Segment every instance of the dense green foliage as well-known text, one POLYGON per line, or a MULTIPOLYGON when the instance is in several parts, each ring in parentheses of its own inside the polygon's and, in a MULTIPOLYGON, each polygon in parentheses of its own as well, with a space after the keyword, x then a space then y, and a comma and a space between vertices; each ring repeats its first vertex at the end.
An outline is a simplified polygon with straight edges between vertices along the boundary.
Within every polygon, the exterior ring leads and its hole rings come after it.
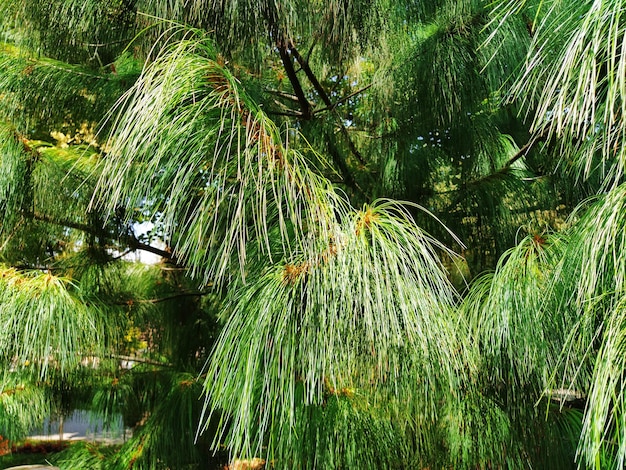
POLYGON ((61 469, 203 469, 237 459, 264 458, 267 468, 501 468, 518 469, 623 468, 626 455, 626 209, 625 165, 626 67, 626 1, 549 0, 400 0, 191 0, 184 2, 133 0, 0 0, 0 435, 17 442, 48 417, 69 415, 73 409, 87 410, 107 425, 120 418, 133 435, 119 448, 73 445, 56 459, 61 469), (132 261, 138 252, 153 255, 150 263, 132 261))

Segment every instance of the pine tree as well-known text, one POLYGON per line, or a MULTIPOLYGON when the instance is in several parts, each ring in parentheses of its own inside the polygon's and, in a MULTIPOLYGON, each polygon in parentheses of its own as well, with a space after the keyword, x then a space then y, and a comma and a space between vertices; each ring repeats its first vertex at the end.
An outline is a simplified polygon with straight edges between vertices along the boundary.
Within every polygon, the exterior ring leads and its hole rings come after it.
POLYGON ((513 1, 282 0, 278 1, 0 0, 0 357, 0 435, 17 442, 46 417, 87 409, 108 425, 119 415, 134 434, 119 449, 77 444, 56 457, 61 469, 214 468, 234 459, 262 458, 269 468, 622 468, 626 454, 624 382, 624 193, 623 180, 624 34, 623 2, 513 1), (128 260, 136 251, 156 255, 160 261, 149 265, 128 260))

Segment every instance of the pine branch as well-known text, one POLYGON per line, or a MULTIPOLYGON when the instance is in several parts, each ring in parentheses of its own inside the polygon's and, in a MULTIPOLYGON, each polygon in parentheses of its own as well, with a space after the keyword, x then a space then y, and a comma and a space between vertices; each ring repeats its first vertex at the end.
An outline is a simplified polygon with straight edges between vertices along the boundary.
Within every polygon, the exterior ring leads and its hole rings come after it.
POLYGON ((281 90, 270 89, 266 89, 267 92, 275 95, 282 98, 287 99, 294 102, 299 102, 299 98, 295 95, 280 91, 281 90))
POLYGON ((293 117, 302 117, 302 113, 299 111, 294 110, 282 103, 275 99, 274 98, 273 103, 277 105, 282 111, 268 111, 268 113, 276 115, 281 115, 293 117))
POLYGON ((370 88, 374 84, 370 84, 338 100, 333 104, 329 106, 315 110, 314 110, 313 114, 321 113, 321 112, 334 110, 338 105, 345 102, 351 98, 360 94, 370 88))
MULTIPOLYGON (((328 96, 310 68, 307 61, 303 59, 292 44, 287 45, 284 41, 278 45, 280 55, 288 77, 291 83, 301 108, 301 114, 300 118, 304 120, 310 120, 313 115, 312 107, 305 95, 295 71, 291 57, 292 56, 296 59, 321 98, 327 106, 333 106, 328 96)), ((329 145, 329 151, 334 161, 341 173, 344 181, 347 185, 360 194, 364 193, 354 179, 347 164, 335 147, 329 145)), ((364 162, 353 143, 350 140, 344 125, 340 122, 343 133, 347 138, 349 146, 351 150, 364 165, 364 162)), ((291 116, 291 113, 284 113, 284 115, 291 116)))
POLYGON ((331 101, 323 87, 315 75, 312 71, 308 63, 299 53, 295 46, 290 45, 290 51, 292 56, 297 60, 300 65, 302 69, 324 103, 329 107, 334 107, 331 101))
POLYGON ((333 104, 323 87, 311 69, 308 62, 300 55, 295 46, 291 45, 290 49, 291 53, 301 66, 302 69, 322 100, 326 105, 329 108, 334 111, 339 123, 342 133, 346 139, 349 148, 351 152, 364 167, 366 163, 350 137, 347 129, 341 117, 336 113, 335 108, 337 104, 333 104))
POLYGON ((357 193, 362 196, 366 195, 362 189, 355 180, 347 165, 345 161, 342 157, 334 144, 334 136, 327 134, 326 142, 327 141, 328 150, 335 164, 339 169, 341 173, 344 184, 348 185, 351 188, 357 193))
POLYGON ((303 116, 304 115, 300 112, 294 111, 268 111, 270 110, 266 111, 268 115, 281 116, 291 117, 298 118, 302 118, 303 116))
MULTIPOLYGON (((154 304, 185 297, 199 297, 209 294, 205 290, 204 292, 196 291, 186 291, 166 296, 152 299, 148 299, 132 300, 132 303, 145 303, 154 304)), ((125 302, 118 302, 117 305, 128 305, 129 301, 125 302)))
MULTIPOLYGON (((514 163, 528 154, 535 144, 545 137, 547 133, 547 129, 545 129, 541 132, 536 134, 525 144, 520 148, 518 152, 509 159, 501 168, 494 172, 467 182, 463 185, 463 189, 468 187, 480 185, 489 180, 494 180, 503 176, 509 171, 514 163)), ((459 189, 450 190, 439 192, 435 192, 435 194, 444 194, 458 191, 459 189)), ((525 182, 528 179, 524 179, 525 182)))
POLYGON ((508 160, 500 171, 505 170, 509 168, 518 160, 523 157, 525 157, 536 143, 546 136, 547 130, 548 129, 544 129, 543 131, 534 135, 527 143, 523 145, 517 153, 508 160))
POLYGON ((24 218, 22 217, 15 225, 11 231, 6 237, 5 241, 4 242, 0 247, 0 252, 4 251, 7 245, 15 235, 20 227, 23 223, 24 222, 24 218))
POLYGON ((136 250, 140 250, 152 253, 161 257, 176 262, 175 257, 171 251, 163 250, 153 246, 144 243, 138 240, 133 234, 129 236, 124 238, 124 241, 128 243, 129 247, 136 250))
POLYGON ((89 225, 71 221, 67 220, 60 221, 44 214, 36 212, 28 213, 27 212, 26 216, 38 221, 44 222, 59 226, 70 228, 81 231, 87 233, 98 235, 94 229, 94 228, 89 226, 89 225))
POLYGON ((297 75, 290 55, 288 46, 284 43, 279 43, 278 48, 281 59, 286 72, 295 94, 299 103, 302 114, 302 119, 307 120, 311 119, 312 115, 312 107, 306 97, 297 75))
MULTIPOLYGON (((58 220, 44 214, 34 212, 32 213, 26 214, 36 220, 59 226, 70 228, 94 235, 98 236, 102 236, 103 234, 95 228, 89 225, 67 220, 58 220)), ((149 252, 170 260, 175 261, 174 257, 172 253, 144 243, 140 241, 133 235, 127 235, 129 236, 120 237, 119 240, 127 244, 130 249, 149 252)), ((108 237, 113 241, 114 237, 108 237)))
POLYGON ((164 367, 173 367, 173 364, 169 363, 160 362, 155 360, 133 356, 119 355, 111 355, 109 356, 111 359, 115 359, 123 361, 143 363, 144 364, 159 366, 164 367))

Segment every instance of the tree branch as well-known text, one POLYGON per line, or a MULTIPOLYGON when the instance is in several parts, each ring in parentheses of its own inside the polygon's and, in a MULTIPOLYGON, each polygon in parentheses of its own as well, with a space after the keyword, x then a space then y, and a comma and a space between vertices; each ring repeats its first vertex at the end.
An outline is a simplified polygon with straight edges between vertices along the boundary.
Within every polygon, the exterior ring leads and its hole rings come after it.
POLYGON ((169 260, 176 261, 171 251, 163 250, 153 246, 144 243, 139 241, 134 235, 125 238, 124 241, 126 241, 130 249, 140 250, 152 253, 162 257, 169 260))
POLYGON ((345 161, 341 156, 334 143, 334 137, 328 133, 326 138, 328 150, 335 164, 340 171, 343 179, 343 183, 347 185, 360 195, 364 197, 364 192, 355 180, 347 165, 345 161))
POLYGON ((134 356, 118 355, 110 355, 109 357, 112 359, 121 360, 119 361, 136 362, 151 365, 159 366, 164 367, 173 367, 172 363, 165 363, 154 360, 134 356))
MULTIPOLYGON (((527 155, 535 144, 546 136, 546 128, 541 132, 537 133, 525 144, 520 148, 518 152, 514 155, 498 170, 490 174, 470 181, 465 184, 464 188, 481 184, 486 181, 497 178, 507 173, 515 162, 527 155)), ((446 192, 440 192, 439 194, 443 194, 446 192)), ((455 190, 448 192, 454 192, 455 190)))
POLYGON ((268 110, 266 111, 268 115, 283 116, 298 118, 303 118, 303 114, 301 112, 293 111, 274 111, 268 110))
MULTIPOLYGON (((301 119, 306 120, 310 120, 313 116, 312 106, 306 97, 300 82, 296 74, 292 57, 297 61, 321 99, 331 111, 334 111, 339 123, 341 131, 345 138, 351 152, 364 167, 366 162, 354 144, 342 119, 338 114, 328 95, 308 64, 308 61, 303 58, 292 43, 283 39, 278 44, 279 53, 287 75, 292 85, 302 113, 301 119)), ((334 145, 329 145, 329 151, 346 184, 362 195, 363 191, 358 185, 352 175, 349 167, 345 160, 340 154, 334 145)))
POLYGON ((342 98, 337 101, 330 107, 326 107, 315 110, 314 110, 313 114, 315 114, 326 111, 331 111, 335 109, 338 105, 343 103, 353 97, 365 91, 370 88, 371 88, 372 84, 370 84, 354 92, 349 95, 342 98))
POLYGON ((311 69, 308 63, 299 53, 295 47, 292 44, 290 48, 291 53, 301 66, 302 69, 320 97, 327 107, 333 111, 338 119, 342 133, 346 139, 349 148, 351 152, 364 167, 366 163, 350 137, 342 118, 336 113, 335 107, 324 89, 311 69))
POLYGON ((279 53, 288 78, 294 90, 295 95, 297 98, 302 114, 302 119, 309 120, 312 116, 312 107, 306 97, 295 71, 292 59, 289 53, 289 49, 284 40, 278 44, 279 53))
POLYGON ((117 305, 131 305, 137 303, 145 303, 154 304, 185 297, 200 297, 208 294, 206 292, 192 291, 186 291, 167 296, 151 299, 147 299, 131 300, 124 302, 118 302, 117 305))
MULTIPOLYGON (((26 214, 36 220, 59 226, 70 228, 94 235, 98 236, 102 236, 103 234, 90 225, 80 223, 66 220, 58 220, 47 215, 36 212, 26 214)), ((126 236, 119 237, 119 240, 127 244, 128 247, 134 250, 140 250, 153 253, 167 259, 175 261, 173 254, 171 252, 157 248, 139 241, 134 235, 128 235, 126 236)), ((113 240, 115 237, 108 237, 113 240)))
POLYGON ((535 144, 540 140, 545 137, 545 131, 535 134, 526 144, 521 147, 519 151, 506 162, 502 169, 507 169, 511 167, 515 162, 521 158, 526 156, 535 144))
POLYGON ((287 99, 294 102, 299 102, 299 98, 295 95, 278 90, 272 89, 266 89, 267 92, 282 98, 287 99))
POLYGON ((291 45, 290 48, 291 53, 298 62, 309 80, 324 103, 329 107, 333 107, 332 103, 326 92, 312 71, 308 63, 299 53, 295 46, 291 45))
POLYGON ((35 220, 48 223, 59 226, 64 227, 70 228, 95 235, 99 235, 94 228, 86 224, 84 224, 67 220, 58 220, 44 214, 36 212, 30 212, 25 215, 32 218, 35 220))
POLYGON ((281 102, 275 99, 271 101, 275 104, 284 112, 288 115, 298 116, 302 116, 302 114, 300 111, 294 110, 288 106, 281 102))

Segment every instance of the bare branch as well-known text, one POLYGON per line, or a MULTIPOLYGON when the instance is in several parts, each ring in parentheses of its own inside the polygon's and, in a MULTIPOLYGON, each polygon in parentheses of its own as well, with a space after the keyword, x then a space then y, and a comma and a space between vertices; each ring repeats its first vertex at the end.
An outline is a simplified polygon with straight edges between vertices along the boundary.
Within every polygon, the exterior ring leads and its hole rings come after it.
POLYGON ((288 46, 284 43, 279 43, 278 48, 283 65, 293 88, 302 112, 302 119, 309 120, 312 116, 312 107, 305 95, 296 73, 292 59, 289 53, 288 46))
MULTIPOLYGON (((103 234, 90 225, 80 223, 67 220, 59 220, 44 214, 33 212, 33 213, 26 214, 36 220, 59 226, 70 228, 94 235, 102 236, 103 234)), ((134 235, 130 235, 119 238, 119 240, 127 244, 128 247, 134 250, 140 250, 153 253, 167 259, 175 261, 173 254, 169 251, 163 250, 139 241, 134 235)), ((115 237, 109 237, 112 239, 115 237)))
POLYGON ((167 363, 161 362, 154 360, 139 357, 135 356, 117 355, 110 355, 109 358, 122 361, 135 362, 163 367, 173 367, 172 363, 167 363))
POLYGON ((541 132, 534 135, 526 144, 521 147, 519 151, 506 162, 502 169, 507 169, 511 167, 516 161, 523 157, 525 157, 536 143, 545 137, 546 133, 545 130, 541 132))
POLYGON ((291 94, 281 91, 273 89, 266 89, 267 92, 282 98, 287 99, 294 102, 299 102, 299 98, 295 95, 291 94))
MULTIPOLYGON (((132 300, 132 303, 145 303, 154 304, 185 297, 200 297, 205 295, 209 292, 203 291, 184 291, 178 293, 167 296, 152 299, 148 299, 132 300)), ((118 305, 127 305, 129 302, 119 302, 118 305)))
POLYGON ((347 96, 342 98, 337 101, 330 107, 326 107, 318 109, 313 112, 315 114, 326 111, 333 110, 340 104, 341 104, 353 97, 365 91, 370 88, 371 88, 372 84, 370 84, 354 92, 347 96))
POLYGON ((346 139, 349 148, 351 152, 364 167, 366 162, 351 139, 342 118, 336 112, 335 108, 323 87, 311 69, 308 63, 299 53, 295 47, 292 44, 290 49, 291 53, 301 66, 307 77, 317 92, 320 97, 327 107, 334 111, 339 123, 342 133, 346 139))

